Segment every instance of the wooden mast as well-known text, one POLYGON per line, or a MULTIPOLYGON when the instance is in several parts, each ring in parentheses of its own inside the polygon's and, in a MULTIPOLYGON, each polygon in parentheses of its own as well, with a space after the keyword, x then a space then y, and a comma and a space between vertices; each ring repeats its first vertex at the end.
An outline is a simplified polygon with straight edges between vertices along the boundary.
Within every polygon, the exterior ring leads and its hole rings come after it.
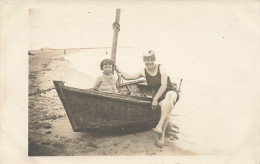
POLYGON ((121 9, 116 9, 116 15, 115 22, 113 24, 114 33, 113 36, 112 48, 111 55, 111 60, 115 61, 113 62, 116 63, 116 55, 117 45, 118 37, 118 33, 120 30, 120 23, 119 25, 120 19, 120 13, 121 9))

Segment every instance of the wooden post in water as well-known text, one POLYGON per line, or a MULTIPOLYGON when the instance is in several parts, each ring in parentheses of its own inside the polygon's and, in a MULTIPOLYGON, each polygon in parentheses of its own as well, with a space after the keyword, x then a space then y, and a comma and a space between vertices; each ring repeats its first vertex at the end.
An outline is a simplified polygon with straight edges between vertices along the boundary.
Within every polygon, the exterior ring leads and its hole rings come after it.
POLYGON ((113 62, 116 63, 116 55, 117 45, 118 37, 118 33, 120 30, 120 23, 119 25, 120 19, 120 11, 121 11, 120 9, 116 9, 116 15, 115 22, 113 24, 114 33, 113 36, 112 48, 111 55, 111 60, 115 61, 113 62))

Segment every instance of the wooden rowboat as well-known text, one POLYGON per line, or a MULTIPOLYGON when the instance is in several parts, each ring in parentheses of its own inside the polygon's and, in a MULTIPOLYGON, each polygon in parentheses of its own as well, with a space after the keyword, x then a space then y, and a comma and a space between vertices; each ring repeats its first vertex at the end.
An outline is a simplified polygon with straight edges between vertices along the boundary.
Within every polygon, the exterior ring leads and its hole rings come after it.
POLYGON ((60 81, 53 81, 57 91, 59 97, 66 111, 68 117, 73 129, 73 131, 78 132, 95 130, 99 129, 103 130, 110 129, 122 129, 130 127, 143 128, 145 129, 153 127, 158 123, 160 116, 160 109, 152 110, 151 107, 152 98, 151 97, 152 93, 146 83, 142 80, 138 80, 121 84, 120 91, 121 89, 121 94, 118 94, 99 92, 92 89, 79 89, 71 87, 64 86, 64 82, 60 81))

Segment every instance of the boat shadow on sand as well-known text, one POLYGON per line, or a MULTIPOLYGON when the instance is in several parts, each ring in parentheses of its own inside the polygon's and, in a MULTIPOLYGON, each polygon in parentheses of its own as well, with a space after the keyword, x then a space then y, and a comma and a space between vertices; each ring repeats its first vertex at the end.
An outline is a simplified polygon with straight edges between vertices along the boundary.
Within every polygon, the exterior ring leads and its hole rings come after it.
MULTIPOLYGON (((148 124, 150 125, 139 125, 138 127, 130 125, 123 128, 119 128, 101 129, 94 129, 87 131, 90 133, 87 133, 91 135, 94 137, 101 137, 118 136, 123 135, 134 134, 139 133, 146 132, 150 131, 154 133, 156 133, 151 130, 156 126, 152 124, 148 124)), ((167 136, 165 137, 171 140, 178 140, 179 129, 175 124, 171 123, 169 123, 166 129, 165 135, 167 136)), ((81 132, 82 134, 86 132, 81 132)))

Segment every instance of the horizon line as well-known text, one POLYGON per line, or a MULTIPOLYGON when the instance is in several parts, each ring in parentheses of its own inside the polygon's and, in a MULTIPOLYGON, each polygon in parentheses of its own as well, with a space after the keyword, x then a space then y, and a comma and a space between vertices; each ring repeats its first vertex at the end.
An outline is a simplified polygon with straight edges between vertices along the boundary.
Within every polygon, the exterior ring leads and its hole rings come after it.
MULTIPOLYGON (((46 48, 41 48, 34 50, 36 49, 33 50, 31 49, 27 51, 37 51, 43 49, 58 50, 74 49, 100 49, 113 48, 111 47, 95 47, 81 48, 56 48, 58 49, 54 48, 44 47, 46 48)), ((120 47, 116 47, 119 48, 129 48, 132 46, 122 46, 120 47)))

